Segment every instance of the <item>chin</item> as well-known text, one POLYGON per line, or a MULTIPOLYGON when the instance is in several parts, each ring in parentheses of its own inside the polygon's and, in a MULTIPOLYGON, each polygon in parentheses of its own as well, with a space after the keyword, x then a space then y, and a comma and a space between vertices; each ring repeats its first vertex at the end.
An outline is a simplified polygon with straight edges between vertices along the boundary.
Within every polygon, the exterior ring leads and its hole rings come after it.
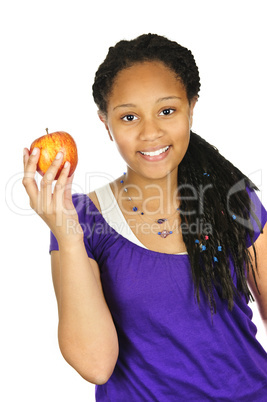
POLYGON ((178 173, 178 169, 177 167, 174 169, 159 169, 153 168, 146 171, 147 172, 142 172, 142 176, 148 179, 153 180, 161 180, 166 178, 171 175, 176 174, 176 177, 178 173))

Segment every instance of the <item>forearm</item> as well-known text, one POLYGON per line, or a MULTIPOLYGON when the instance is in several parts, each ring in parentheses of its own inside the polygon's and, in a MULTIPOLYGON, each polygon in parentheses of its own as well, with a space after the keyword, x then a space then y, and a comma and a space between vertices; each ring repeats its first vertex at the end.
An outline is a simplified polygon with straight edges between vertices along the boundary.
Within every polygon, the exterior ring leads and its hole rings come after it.
POLYGON ((60 278, 59 311, 59 342, 62 353, 66 359, 83 377, 92 382, 102 382, 102 379, 96 379, 103 375, 103 383, 111 374, 118 355, 118 343, 116 330, 109 310, 106 303, 101 289, 97 282, 84 246, 83 242, 78 242, 71 245, 59 245, 60 278))

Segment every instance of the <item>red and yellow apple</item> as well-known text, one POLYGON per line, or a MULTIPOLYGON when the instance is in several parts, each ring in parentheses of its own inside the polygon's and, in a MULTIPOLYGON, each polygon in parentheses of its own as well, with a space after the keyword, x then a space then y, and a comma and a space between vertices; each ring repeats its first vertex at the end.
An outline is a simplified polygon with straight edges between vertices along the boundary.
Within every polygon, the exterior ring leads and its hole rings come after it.
POLYGON ((43 176, 55 158, 58 152, 63 152, 63 157, 62 162, 55 178, 57 180, 63 168, 66 161, 70 161, 70 169, 69 176, 71 176, 75 170, 78 162, 78 158, 77 147, 75 142, 71 135, 63 131, 59 131, 48 134, 48 130, 46 128, 47 134, 35 140, 31 145, 30 149, 30 153, 32 152, 33 148, 38 147, 40 150, 40 155, 37 166, 37 171, 43 176))

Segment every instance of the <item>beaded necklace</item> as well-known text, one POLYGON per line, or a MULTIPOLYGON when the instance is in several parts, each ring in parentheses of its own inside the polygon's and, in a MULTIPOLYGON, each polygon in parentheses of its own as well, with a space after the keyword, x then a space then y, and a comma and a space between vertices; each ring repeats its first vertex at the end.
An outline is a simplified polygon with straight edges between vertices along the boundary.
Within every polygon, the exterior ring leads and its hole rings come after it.
MULTIPOLYGON (((143 215, 145 215, 143 211, 139 211, 139 209, 135 206, 133 202, 132 197, 128 196, 127 199, 127 200, 131 202, 133 206, 131 207, 132 211, 139 213, 140 216, 143 221, 145 222, 143 218, 143 215)), ((173 234, 173 231, 164 229, 164 230, 157 232, 157 233, 161 238, 165 238, 170 235, 173 234)), ((169 220, 169 218, 159 218, 155 220, 151 219, 150 217, 146 216, 147 218, 157 224, 161 225, 165 222, 169 220)), ((125 194, 126 193, 128 193, 128 189, 126 186, 124 189, 125 194)), ((175 212, 170 216, 172 216, 180 210, 178 207, 175 212)), ((120 181, 120 182, 123 186, 124 181, 122 178, 120 181)), ((124 177, 126 174, 127 173, 124 173, 124 177)))
MULTIPOLYGON (((205 235, 203 241, 200 241, 197 237, 195 240, 195 246, 199 248, 201 252, 205 252, 208 246, 209 240, 209 235, 205 235)), ((222 251, 223 253, 223 248, 219 243, 216 248, 219 253, 213 257, 214 264, 219 263, 219 255, 222 251)), ((160 232, 158 232, 159 237, 165 238, 173 233, 173 231, 164 230, 160 232)), ((160 218, 153 222, 155 223, 162 224, 167 221, 168 221, 168 218, 160 218)), ((138 212, 138 208, 134 205, 132 209, 134 212, 138 212)), ((204 171, 203 176, 208 177, 210 176, 210 174, 204 171)), ((236 214, 235 216, 233 213, 232 218, 234 221, 237 220, 236 214)), ((141 210, 140 214, 141 218, 145 214, 141 210)), ((125 187, 123 191, 127 193, 128 191, 127 187, 125 187)), ((132 198, 128 196, 128 200, 132 202, 133 204, 132 198)), ((122 185, 124 182, 123 178, 120 182, 122 185)), ((222 209, 221 213, 224 215, 224 211, 222 209)), ((181 209, 177 208, 176 212, 180 210, 181 209)), ((148 219, 153 220, 151 219, 147 216, 148 219)), ((124 173, 125 177, 126 173, 124 173)))

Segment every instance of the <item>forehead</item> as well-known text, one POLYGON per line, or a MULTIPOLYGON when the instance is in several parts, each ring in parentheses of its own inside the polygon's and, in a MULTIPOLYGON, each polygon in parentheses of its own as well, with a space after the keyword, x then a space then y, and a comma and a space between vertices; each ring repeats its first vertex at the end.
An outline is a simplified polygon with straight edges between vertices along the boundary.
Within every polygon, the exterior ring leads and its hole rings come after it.
POLYGON ((179 95, 186 98, 186 91, 181 79, 177 76, 175 72, 168 67, 163 63, 159 61, 150 61, 146 62, 140 62, 135 64, 120 71, 117 75, 114 81, 109 99, 109 101, 118 101, 118 98, 127 98, 135 96, 143 97, 148 94, 152 96, 154 94, 157 96, 170 96, 170 91, 173 94, 179 92, 179 95))

